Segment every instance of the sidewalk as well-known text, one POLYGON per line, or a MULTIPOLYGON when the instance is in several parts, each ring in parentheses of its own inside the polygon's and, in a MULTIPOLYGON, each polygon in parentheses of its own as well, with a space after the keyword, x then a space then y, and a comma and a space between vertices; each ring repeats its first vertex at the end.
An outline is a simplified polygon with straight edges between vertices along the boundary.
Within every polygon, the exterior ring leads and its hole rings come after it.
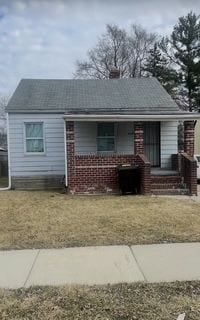
POLYGON ((84 284, 88 285, 126 282, 128 283, 141 281, 146 282, 162 282, 194 280, 200 280, 200 243, 182 243, 178 244, 168 244, 125 246, 85 247, 78 248, 30 250, 0 251, 0 287, 9 288, 13 288, 28 287, 34 285, 53 285, 76 284, 84 284))

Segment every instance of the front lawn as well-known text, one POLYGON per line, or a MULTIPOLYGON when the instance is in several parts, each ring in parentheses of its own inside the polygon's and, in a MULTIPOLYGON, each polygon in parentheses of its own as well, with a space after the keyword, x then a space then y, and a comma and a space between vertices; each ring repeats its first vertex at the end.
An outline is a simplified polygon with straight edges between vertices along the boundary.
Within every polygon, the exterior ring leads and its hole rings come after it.
POLYGON ((41 192, 37 191, 33 192, 23 191, 2 191, 0 194, 0 249, 44 248, 53 248, 79 246, 134 244, 142 244, 172 242, 185 242, 200 241, 200 203, 196 203, 191 200, 175 200, 167 198, 161 198, 137 196, 70 196, 56 192, 41 192))
POLYGON ((200 282, 179 282, 168 284, 123 284, 110 286, 78 287, 71 287, 67 286, 59 287, 33 287, 28 289, 10 290, 0 290, 0 319, 5 320, 26 320, 24 319, 35 320, 45 319, 52 320, 112 320, 176 320, 179 314, 186 313, 188 320, 200 320, 200 282))

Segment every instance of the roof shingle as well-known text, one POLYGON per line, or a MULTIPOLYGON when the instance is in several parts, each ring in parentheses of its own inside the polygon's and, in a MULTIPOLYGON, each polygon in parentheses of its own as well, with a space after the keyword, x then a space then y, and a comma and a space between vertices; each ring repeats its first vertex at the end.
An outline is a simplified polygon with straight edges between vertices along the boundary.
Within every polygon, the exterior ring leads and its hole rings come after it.
POLYGON ((9 102, 7 108, 7 112, 50 112, 73 113, 95 113, 110 114, 114 113, 127 114, 173 114, 181 112, 177 105, 161 85, 156 78, 131 78, 129 79, 95 80, 75 80, 31 79, 22 79, 9 102))

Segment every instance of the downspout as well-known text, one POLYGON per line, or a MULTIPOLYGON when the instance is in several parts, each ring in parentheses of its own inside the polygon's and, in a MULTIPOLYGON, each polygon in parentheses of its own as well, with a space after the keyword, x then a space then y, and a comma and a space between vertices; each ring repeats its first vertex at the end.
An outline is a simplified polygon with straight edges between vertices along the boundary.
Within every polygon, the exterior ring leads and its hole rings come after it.
POLYGON ((65 186, 66 188, 68 184, 67 173, 67 153, 66 138, 66 121, 64 118, 64 144, 65 160, 65 186))
POLYGON ((0 188, 0 191, 4 191, 12 189, 11 188, 11 176, 10 161, 10 146, 9 131, 9 117, 7 112, 6 116, 7 124, 7 142, 8 158, 8 187, 2 188, 0 188))

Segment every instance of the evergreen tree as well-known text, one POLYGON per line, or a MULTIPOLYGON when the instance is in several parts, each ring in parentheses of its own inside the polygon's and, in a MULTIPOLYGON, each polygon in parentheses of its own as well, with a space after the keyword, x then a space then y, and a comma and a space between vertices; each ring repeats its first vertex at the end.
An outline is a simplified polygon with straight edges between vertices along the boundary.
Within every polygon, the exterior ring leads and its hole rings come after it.
POLYGON ((194 13, 190 12, 185 16, 179 18, 178 23, 174 27, 173 31, 169 39, 163 39, 162 44, 162 48, 167 55, 176 64, 180 74, 181 78, 182 85, 184 90, 184 95, 187 99, 187 106, 190 111, 200 109, 200 16, 198 16, 194 13))
POLYGON ((170 61, 164 56, 159 48, 159 44, 156 42, 154 45, 153 49, 149 50, 149 55, 146 61, 144 69, 149 77, 149 75, 150 75, 157 78, 164 87, 168 92, 170 94, 173 96, 174 92, 177 87, 178 83, 178 76, 177 71, 170 66, 170 61))

